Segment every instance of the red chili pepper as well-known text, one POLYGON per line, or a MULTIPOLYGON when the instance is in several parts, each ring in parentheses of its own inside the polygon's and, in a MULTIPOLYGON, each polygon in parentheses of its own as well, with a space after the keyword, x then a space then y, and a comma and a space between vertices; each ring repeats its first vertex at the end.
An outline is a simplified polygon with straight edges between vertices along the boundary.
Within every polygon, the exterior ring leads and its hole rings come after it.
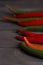
POLYGON ((30 17, 28 18, 33 17, 43 17, 43 12, 31 12, 33 13, 28 13, 24 14, 16 15, 16 18, 27 18, 30 17))
POLYGON ((33 36, 38 35, 31 32, 29 32, 22 30, 18 30, 18 32, 26 36, 33 36))
POLYGON ((43 38, 43 34, 37 34, 30 32, 29 32, 22 30, 18 30, 18 32, 24 35, 29 37, 38 36, 38 37, 42 36, 43 38))
MULTIPOLYGON (((28 41, 32 43, 43 44, 43 36, 36 36, 32 37, 27 37, 28 41)), ((24 41, 24 37, 22 36, 16 36, 16 39, 21 40, 19 41, 24 41)))
POLYGON ((19 22, 21 21, 18 22, 19 25, 24 27, 29 26, 43 26, 43 20, 36 20, 29 22, 30 21, 26 22, 21 22, 23 21, 19 22))
POLYGON ((24 37, 22 36, 16 36, 16 39, 22 41, 24 41, 24 37))

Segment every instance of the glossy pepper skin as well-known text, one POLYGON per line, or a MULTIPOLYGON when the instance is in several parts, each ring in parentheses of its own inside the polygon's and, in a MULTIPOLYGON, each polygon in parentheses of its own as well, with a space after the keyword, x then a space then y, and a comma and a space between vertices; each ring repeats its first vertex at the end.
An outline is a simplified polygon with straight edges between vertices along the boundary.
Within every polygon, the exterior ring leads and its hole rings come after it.
POLYGON ((28 18, 33 17, 31 18, 36 17, 43 17, 43 12, 31 12, 33 13, 28 13, 24 14, 16 15, 16 18, 28 18))
POLYGON ((26 31, 35 32, 43 32, 43 26, 29 26, 27 27, 22 28, 24 27, 21 28, 21 29, 26 31))
POLYGON ((35 50, 32 49, 28 47, 22 43, 20 43, 19 46, 19 48, 27 54, 32 56, 35 57, 42 59, 43 59, 43 51, 35 50))
POLYGON ((25 36, 31 37, 36 36, 40 37, 41 35, 43 38, 43 33, 41 34, 36 34, 32 32, 28 32, 23 30, 18 29, 17 32, 25 36))
MULTIPOLYGON (((39 44, 43 44, 43 36, 33 36, 31 37, 27 37, 27 38, 30 43, 39 44)), ((24 41, 24 36, 16 36, 16 39, 20 41, 24 41)))
POLYGON ((22 14, 34 12, 43 12, 43 10, 39 10, 31 11, 24 11, 18 10, 12 7, 13 6, 6 5, 6 6, 10 12, 14 13, 15 14, 22 14))
POLYGON ((5 16, 2 16, 2 19, 9 21, 16 22, 14 21, 18 22, 19 20, 23 22, 27 22, 25 21, 31 22, 33 20, 43 20, 43 18, 23 18, 25 19, 21 18, 13 18, 5 16))
POLYGON ((43 46, 34 45, 29 42, 27 38, 28 37, 24 37, 24 41, 26 46, 35 50, 43 50, 43 46))
POLYGON ((30 21, 26 22, 18 21, 18 25, 25 27, 32 26, 43 26, 43 20, 36 20, 29 22, 30 21))

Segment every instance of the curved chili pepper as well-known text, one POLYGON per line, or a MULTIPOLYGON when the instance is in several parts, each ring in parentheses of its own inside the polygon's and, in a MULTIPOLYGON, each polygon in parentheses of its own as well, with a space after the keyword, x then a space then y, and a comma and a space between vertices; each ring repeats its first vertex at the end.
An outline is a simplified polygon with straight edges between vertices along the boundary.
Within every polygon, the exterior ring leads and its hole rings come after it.
POLYGON ((27 54, 31 55, 31 56, 43 59, 43 51, 39 50, 34 50, 28 47, 22 43, 20 43, 19 46, 19 48, 25 52, 27 54))
POLYGON ((22 14, 34 12, 43 12, 43 10, 39 10, 33 11, 24 11, 18 10, 8 5, 6 5, 6 6, 10 12, 14 13, 15 14, 22 14))
POLYGON ((15 22, 15 21, 18 22, 19 20, 23 22, 30 21, 31 22, 33 20, 43 20, 43 18, 23 18, 25 19, 21 18, 17 19, 19 18, 13 18, 5 16, 1 17, 5 20, 15 22))
POLYGON ((22 27, 21 29, 26 31, 37 32, 43 32, 43 26, 30 26, 28 27, 23 27, 25 28, 22 27))
POLYGON ((31 12, 33 13, 28 13, 24 14, 16 15, 16 18, 28 18, 33 17, 31 18, 36 17, 43 17, 43 12, 31 12))
POLYGON ((35 20, 30 22, 28 21, 29 22, 25 22, 19 21, 18 23, 19 25, 24 27, 31 26, 43 26, 43 20, 35 20))
POLYGON ((39 46, 31 44, 26 37, 24 37, 24 41, 27 47, 31 48, 35 50, 43 50, 43 46, 39 46))
MULTIPOLYGON (((27 37, 27 39, 28 39, 30 43, 33 43, 36 44, 34 43, 39 44, 43 44, 43 36, 35 36, 33 37, 27 37)), ((24 41, 24 36, 16 36, 16 39, 22 41, 24 41)))
POLYGON ((19 29, 18 32, 24 35, 29 37, 30 36, 31 37, 36 36, 40 37, 41 35, 43 38, 43 34, 37 34, 30 32, 29 32, 22 30, 19 29))

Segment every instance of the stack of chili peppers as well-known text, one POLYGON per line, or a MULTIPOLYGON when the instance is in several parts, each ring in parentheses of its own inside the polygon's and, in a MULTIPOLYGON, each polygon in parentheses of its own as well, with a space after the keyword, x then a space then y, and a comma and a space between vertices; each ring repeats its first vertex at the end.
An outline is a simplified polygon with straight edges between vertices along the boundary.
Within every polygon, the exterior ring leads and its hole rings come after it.
POLYGON ((43 46, 35 45, 33 44, 43 44, 43 34, 36 34, 31 32, 43 32, 43 11, 39 10, 41 11, 36 10, 38 11, 29 11, 31 12, 25 11, 20 11, 13 8, 7 5, 6 6, 13 15, 13 17, 12 18, 5 16, 1 17, 5 20, 12 21, 13 22, 17 22, 18 25, 22 26, 21 30, 18 30, 18 32, 22 35, 20 36, 16 36, 16 40, 17 39, 21 41, 24 41, 25 43, 25 45, 21 43, 20 43, 19 47, 23 50, 24 50, 24 52, 28 53, 28 54, 39 58, 43 58, 43 46))

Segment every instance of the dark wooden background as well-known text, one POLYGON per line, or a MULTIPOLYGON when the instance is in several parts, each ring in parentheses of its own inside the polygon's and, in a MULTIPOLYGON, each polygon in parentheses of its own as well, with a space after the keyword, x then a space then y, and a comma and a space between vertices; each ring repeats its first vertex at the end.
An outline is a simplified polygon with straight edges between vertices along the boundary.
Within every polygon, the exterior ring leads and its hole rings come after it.
MULTIPOLYGON (((17 46, 20 42, 21 41, 17 41, 15 38, 16 35, 19 35, 15 32, 17 28, 18 29, 21 27, 17 25, 12 23, 9 23, 5 21, 0 20, 0 65, 43 65, 43 60, 42 59, 38 59, 27 55, 23 53, 18 49, 16 48, 17 46)), ((13 1, 6 0, 8 1, 4 0, 3 1, 1 0, 0 1, 0 18, 2 16, 6 16, 4 15, 9 16, 11 16, 7 14, 9 13, 8 9, 3 5, 7 4, 12 6, 18 9, 23 10, 28 10, 39 9, 43 9, 43 0, 14 0, 16 1, 12 0, 13 1)))

